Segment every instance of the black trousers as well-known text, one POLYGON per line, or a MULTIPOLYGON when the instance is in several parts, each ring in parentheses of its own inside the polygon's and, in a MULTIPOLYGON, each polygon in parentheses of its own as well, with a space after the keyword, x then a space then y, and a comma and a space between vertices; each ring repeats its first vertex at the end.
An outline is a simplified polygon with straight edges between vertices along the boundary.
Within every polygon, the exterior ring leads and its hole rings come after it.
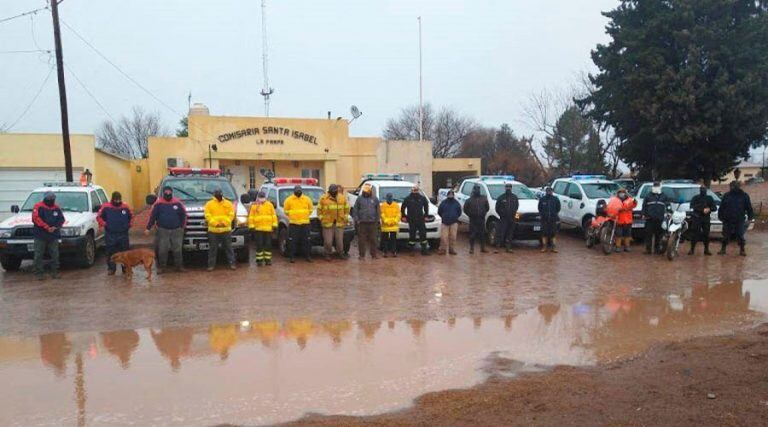
POLYGON ((113 272, 116 271, 116 264, 111 261, 111 256, 117 253, 125 251, 129 249, 129 236, 126 232, 118 235, 105 235, 105 244, 106 260, 109 272, 113 272))
POLYGON ((470 237, 469 235, 470 246, 473 247, 475 242, 479 242, 484 248, 486 241, 485 221, 483 217, 476 220, 470 219, 469 230, 470 237))
POLYGON ((427 246, 426 225, 423 219, 415 221, 409 222, 409 239, 408 244, 411 249, 415 248, 416 243, 420 243, 422 251, 427 251, 427 246), (418 241, 416 239, 418 233, 418 241))
POLYGON ((664 233, 662 226, 662 221, 657 219, 646 219, 645 224, 644 233, 645 247, 647 251, 656 250, 654 251, 659 252, 661 240, 664 233), (655 245, 653 242, 655 238, 655 245))
POLYGON ((272 232, 264 231, 254 231, 253 235, 255 243, 256 255, 256 261, 259 262, 267 261, 272 259, 272 252, 271 248, 272 242, 272 232))
POLYGON ((298 250, 301 250, 306 259, 311 257, 311 248, 309 230, 309 224, 304 224, 300 225, 294 224, 290 224, 289 227, 288 250, 289 258, 293 259, 298 254, 298 250))
POLYGON ((510 248, 513 237, 516 224, 514 220, 504 220, 502 219, 499 223, 497 231, 497 235, 496 246, 499 247, 505 246, 506 248, 510 248))
POLYGON ((710 241, 710 230, 711 224, 709 218, 704 219, 693 217, 691 223, 691 227, 690 232, 692 245, 698 242, 704 242, 705 245, 708 245, 710 241))
POLYGON ((746 243, 745 239, 745 235, 747 227, 747 223, 744 221, 735 223, 723 222, 723 237, 722 246, 724 249, 731 240, 736 240, 741 248, 745 248, 744 247, 746 243))
POLYGON ((381 238, 383 245, 383 250, 386 254, 388 252, 394 254, 397 250, 397 232, 381 232, 381 238))
POLYGON ((542 233, 543 238, 551 239, 555 237, 557 232, 557 223, 556 219, 547 219, 541 221, 542 233))

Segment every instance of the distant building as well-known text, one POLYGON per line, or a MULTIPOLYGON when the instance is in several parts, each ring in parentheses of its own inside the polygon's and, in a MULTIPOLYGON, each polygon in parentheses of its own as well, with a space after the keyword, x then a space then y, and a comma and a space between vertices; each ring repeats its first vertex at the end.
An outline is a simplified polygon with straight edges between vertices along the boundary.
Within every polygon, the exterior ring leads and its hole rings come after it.
POLYGON ((730 172, 720 180, 719 179, 718 184, 728 184, 737 179, 735 175, 739 174, 738 181, 744 182, 754 177, 760 176, 760 172, 762 167, 760 164, 752 163, 747 161, 743 161, 738 164, 734 170, 730 172))

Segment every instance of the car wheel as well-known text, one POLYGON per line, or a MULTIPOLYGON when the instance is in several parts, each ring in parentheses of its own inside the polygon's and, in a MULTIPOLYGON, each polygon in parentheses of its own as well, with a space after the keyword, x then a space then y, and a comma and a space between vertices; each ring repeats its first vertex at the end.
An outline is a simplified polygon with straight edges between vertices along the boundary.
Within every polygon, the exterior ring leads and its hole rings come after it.
POLYGON ((88 268, 92 267, 95 263, 96 253, 96 248, 94 238, 92 234, 87 234, 85 237, 85 241, 83 247, 83 252, 78 256, 77 263, 81 268, 88 268))
POLYGON ((281 227, 278 232, 278 237, 277 242, 280 253, 284 256, 288 256, 288 232, 287 227, 281 227))
POLYGON ((581 228, 583 235, 585 239, 588 239, 590 226, 591 226, 592 218, 591 216, 587 216, 585 217, 584 217, 581 223, 581 228))
POLYGON ((11 255, 2 255, 0 258, 0 263, 5 271, 13 272, 18 271, 23 260, 19 257, 11 255))

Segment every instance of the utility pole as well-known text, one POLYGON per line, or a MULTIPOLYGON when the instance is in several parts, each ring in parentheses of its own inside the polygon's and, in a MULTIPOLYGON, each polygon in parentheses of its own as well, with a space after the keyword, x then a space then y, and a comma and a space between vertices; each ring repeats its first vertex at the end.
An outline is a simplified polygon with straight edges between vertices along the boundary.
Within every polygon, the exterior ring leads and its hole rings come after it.
POLYGON ((60 32, 58 9, 58 0, 50 0, 52 14, 55 45, 55 51, 61 114, 61 120, 65 166, 66 182, 73 182, 73 175, 71 153, 70 139, 68 123, 68 115, 64 72, 62 46, 60 32))
POLYGON ((419 41, 419 142, 423 141, 423 89, 422 66, 422 35, 421 16, 418 17, 419 41))
POLYGON ((267 35, 266 12, 266 0, 262 0, 261 4, 262 14, 262 50, 263 72, 263 76, 264 80, 263 87, 260 93, 264 98, 264 103, 265 117, 269 117, 270 113, 269 111, 270 101, 270 96, 274 93, 274 89, 269 85, 268 70, 268 46, 267 35))

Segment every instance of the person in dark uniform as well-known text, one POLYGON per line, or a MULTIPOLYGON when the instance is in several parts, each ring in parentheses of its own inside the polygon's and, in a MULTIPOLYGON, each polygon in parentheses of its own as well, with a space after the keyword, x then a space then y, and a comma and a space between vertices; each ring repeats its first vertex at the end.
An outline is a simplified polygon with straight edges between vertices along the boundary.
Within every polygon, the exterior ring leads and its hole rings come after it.
POLYGON ((477 240, 480 244, 481 252, 486 254, 486 236, 485 223, 487 214, 490 208, 487 197, 481 194, 481 189, 479 185, 475 184, 472 189, 470 197, 465 203, 463 209, 464 213, 469 217, 470 247, 469 253, 474 254, 474 245, 477 240))
POLYGON ((702 241, 704 245, 704 254, 708 256, 712 255, 709 249, 710 237, 709 239, 710 229, 710 214, 718 210, 717 206, 713 198, 708 193, 707 187, 702 185, 699 190, 699 194, 693 197, 690 204, 692 210, 691 225, 691 243, 689 255, 694 255, 697 242, 702 241))
POLYGON ((559 199, 553 195, 553 189, 548 186, 545 190, 545 195, 539 200, 538 207, 538 211, 540 215, 542 229, 541 252, 545 252, 549 249, 552 253, 557 253, 556 242, 557 223, 558 223, 561 206, 559 199))
POLYGON ((414 185, 409 195, 403 200, 401 208, 401 216, 406 217, 409 225, 409 238, 408 245, 411 249, 413 255, 413 251, 417 242, 420 244, 422 255, 429 255, 425 220, 427 215, 429 215, 429 200, 421 194, 418 186, 414 185), (418 233, 418 241, 415 239, 418 233))
POLYGON ((496 254, 502 246, 506 246, 506 252, 511 253, 511 244, 516 224, 516 216, 519 206, 519 201, 517 196, 512 191, 513 185, 510 183, 505 183, 505 193, 498 198, 495 205, 497 213, 499 217, 499 223, 496 232, 496 247, 494 251, 496 254))
POLYGON ((645 221, 644 231, 645 249, 645 254, 657 254, 661 253, 661 242, 664 231, 662 226, 667 210, 670 205, 670 200, 661 190, 661 182, 654 182, 652 188, 651 193, 643 200, 642 214, 645 221))
POLYGON ((34 268, 35 274, 38 280, 44 280, 44 257, 46 253, 50 256, 51 262, 51 276, 55 279, 59 279, 59 240, 61 237, 61 228, 65 221, 64 215, 62 209, 55 203, 56 199, 55 193, 49 191, 44 194, 43 200, 34 205, 32 214, 34 245, 34 268))
POLYGON ((730 191, 724 195, 718 213, 719 218, 723 223, 723 239, 721 249, 718 253, 720 255, 725 255, 727 245, 731 239, 736 239, 739 245, 741 256, 746 256, 745 245, 745 235, 747 227, 747 219, 751 221, 754 217, 754 213, 749 195, 741 189, 738 181, 730 182, 730 191))
POLYGON ((100 226, 104 228, 105 232, 105 245, 108 270, 108 275, 114 275, 116 271, 116 265, 111 259, 112 255, 129 249, 129 231, 132 223, 133 215, 128 205, 123 203, 121 193, 116 191, 112 193, 110 202, 101 206, 97 216, 97 220, 100 226))

